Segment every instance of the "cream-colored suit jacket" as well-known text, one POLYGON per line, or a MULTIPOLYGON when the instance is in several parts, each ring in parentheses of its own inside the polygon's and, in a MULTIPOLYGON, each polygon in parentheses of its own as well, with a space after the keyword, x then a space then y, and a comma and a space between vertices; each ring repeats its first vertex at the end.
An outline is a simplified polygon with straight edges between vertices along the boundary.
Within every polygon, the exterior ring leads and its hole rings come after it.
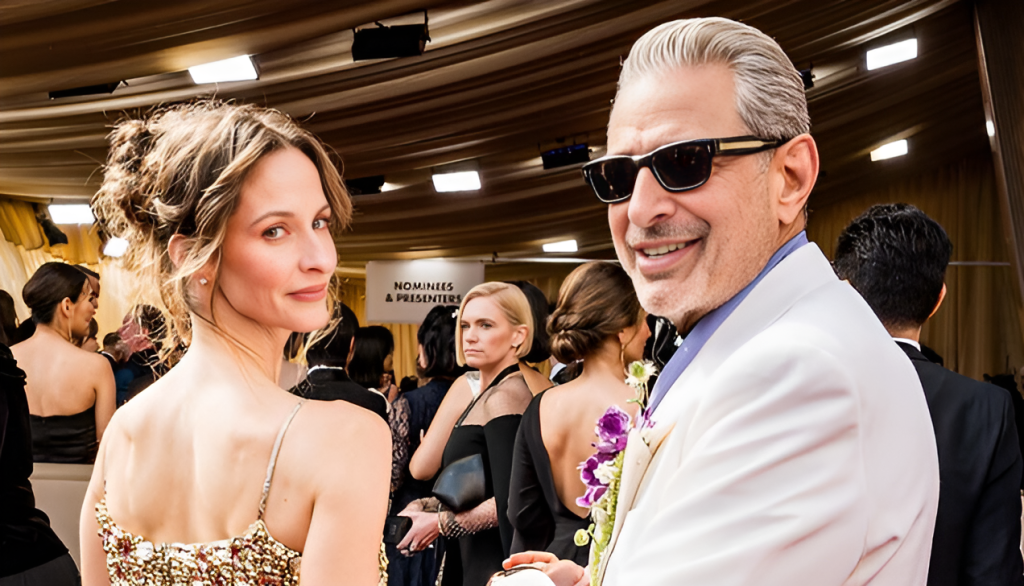
POLYGON ((627 446, 613 539, 602 568, 602 586, 912 586, 925 584, 939 488, 937 454, 928 410, 916 372, 863 300, 847 283, 839 281, 817 246, 810 243, 789 255, 764 278, 709 340, 654 412, 655 426, 643 434, 633 433, 627 446))

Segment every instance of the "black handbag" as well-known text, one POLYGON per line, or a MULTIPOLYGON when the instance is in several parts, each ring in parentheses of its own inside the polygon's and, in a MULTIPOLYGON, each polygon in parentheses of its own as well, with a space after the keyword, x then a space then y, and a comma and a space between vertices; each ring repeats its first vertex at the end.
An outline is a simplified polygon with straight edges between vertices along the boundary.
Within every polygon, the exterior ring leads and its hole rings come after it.
POLYGON ((486 482, 483 459, 481 454, 474 454, 455 461, 448 465, 440 474, 432 490, 433 495, 446 507, 456 513, 471 509, 486 499, 486 482))

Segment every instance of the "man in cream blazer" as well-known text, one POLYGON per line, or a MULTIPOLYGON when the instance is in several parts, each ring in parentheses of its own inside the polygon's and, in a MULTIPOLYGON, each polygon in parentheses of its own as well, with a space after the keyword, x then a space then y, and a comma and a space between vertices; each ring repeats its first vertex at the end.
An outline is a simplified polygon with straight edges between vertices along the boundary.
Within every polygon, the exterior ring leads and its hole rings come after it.
MULTIPOLYGON (((666 23, 640 38, 624 64, 608 130, 608 156, 585 165, 584 174, 599 199, 609 203, 609 224, 619 260, 632 277, 644 309, 672 319, 685 339, 662 373, 647 405, 652 426, 631 432, 625 455, 611 540, 597 568, 597 581, 606 586, 854 586, 911 586, 925 584, 939 489, 936 449, 925 399, 914 369, 858 294, 838 278, 818 248, 805 240, 805 207, 817 175, 818 161, 799 75, 777 44, 758 30, 726 19, 695 19, 666 23)), ((514 555, 506 565, 535 561, 543 571, 514 574, 508 580, 525 582, 527 574, 559 584, 587 584, 591 573, 541 551, 514 555)))

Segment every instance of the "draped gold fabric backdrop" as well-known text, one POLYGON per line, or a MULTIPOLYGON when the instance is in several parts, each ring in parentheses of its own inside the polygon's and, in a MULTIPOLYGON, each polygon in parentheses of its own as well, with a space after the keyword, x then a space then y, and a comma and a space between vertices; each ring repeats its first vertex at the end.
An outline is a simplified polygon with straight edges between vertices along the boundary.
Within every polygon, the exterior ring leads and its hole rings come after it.
MULTIPOLYGON (((838 236, 847 224, 873 204, 902 202, 915 205, 943 226, 953 243, 953 261, 1008 262, 1002 219, 999 210, 991 158, 986 154, 964 160, 915 177, 818 207, 812 198, 808 234, 831 259, 838 236)), ((1024 366, 1024 350, 1019 315, 1021 305, 1010 266, 953 266, 946 271, 947 297, 939 311, 926 325, 922 333, 922 341, 943 356, 946 367, 979 380, 983 374, 1005 373, 1024 366)))

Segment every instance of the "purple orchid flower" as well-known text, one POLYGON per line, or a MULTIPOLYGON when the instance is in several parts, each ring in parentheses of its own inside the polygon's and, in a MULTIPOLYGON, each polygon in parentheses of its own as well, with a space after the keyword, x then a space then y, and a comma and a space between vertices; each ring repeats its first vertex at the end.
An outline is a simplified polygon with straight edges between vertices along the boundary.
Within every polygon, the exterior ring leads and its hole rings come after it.
POLYGON ((576 502, 578 506, 589 508, 593 506, 605 493, 607 491, 607 487, 602 485, 597 487, 588 487, 584 495, 576 499, 576 502))

